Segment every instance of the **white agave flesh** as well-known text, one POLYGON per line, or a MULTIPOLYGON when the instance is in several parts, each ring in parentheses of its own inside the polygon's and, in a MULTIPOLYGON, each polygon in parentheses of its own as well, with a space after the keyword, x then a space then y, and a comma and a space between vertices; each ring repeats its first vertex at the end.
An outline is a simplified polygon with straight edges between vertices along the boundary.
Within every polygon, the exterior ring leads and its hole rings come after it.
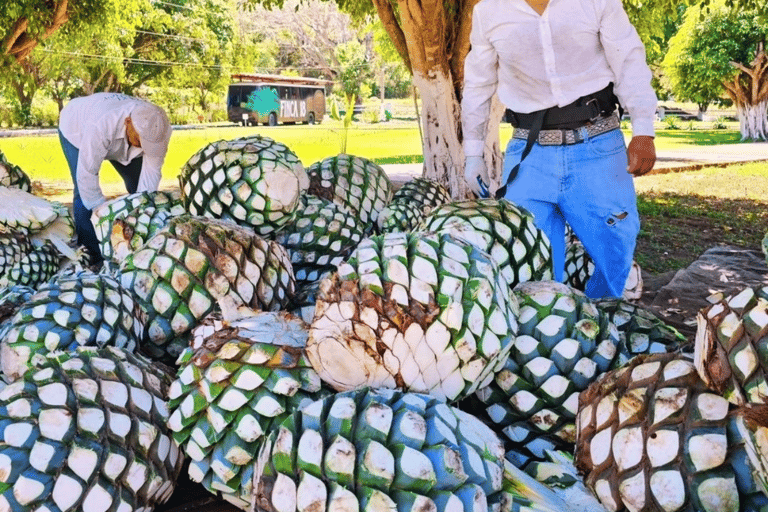
POLYGON ((675 430, 660 429, 653 432, 646 441, 646 448, 649 460, 653 467, 660 467, 670 462, 676 458, 680 449, 680 438, 679 433, 675 430))
POLYGON ((700 484, 697 489, 697 494, 705 512, 737 512, 739 509, 739 493, 734 478, 724 478, 714 477, 706 480, 700 484))
POLYGON ((331 485, 332 490, 328 498, 327 512, 357 512, 360 510, 360 506, 356 496, 348 490, 338 485, 331 485))
POLYGON ((47 409, 42 411, 38 417, 38 422, 41 435, 49 439, 57 441, 62 441, 71 427, 73 419, 70 411, 63 409, 47 409))
POLYGON ((625 479, 619 484, 619 493, 626 507, 631 511, 639 511, 644 508, 646 499, 646 492, 645 473, 641 471, 633 476, 625 479))
POLYGON ((609 481, 601 479, 595 482, 594 486, 595 492, 601 503, 611 511, 615 511, 619 510, 619 506, 614 499, 613 495, 612 486, 609 481))
POLYGON ((59 215, 55 207, 51 202, 20 189, 2 186, 0 190, 0 224, 12 227, 28 228, 38 231, 54 222, 59 215))
POLYGON ((55 504, 62 510, 70 510, 80 498, 84 490, 82 484, 77 480, 66 474, 61 474, 56 480, 52 493, 52 498, 55 504))
POLYGON ((593 466, 598 466, 602 464, 607 460, 611 453, 611 442, 613 435, 612 427, 602 430, 594 435, 590 442, 590 453, 593 466))
POLYGON ((29 505, 40 497, 46 489, 43 483, 31 478, 29 478, 22 474, 18 478, 16 482, 13 486, 13 497, 22 505, 29 505))
POLYGON ((277 512, 295 512, 297 507, 297 488, 295 482, 286 475, 279 473, 275 481, 270 499, 277 512))
POLYGON ((70 451, 67 461, 67 465, 74 473, 85 481, 88 482, 96 470, 99 462, 99 454, 98 454, 92 450, 76 446, 74 446, 70 451))
POLYGON ((345 475, 350 481, 354 476, 356 456, 356 451, 354 445, 348 440, 341 436, 337 436, 332 442, 329 447, 324 458, 324 470, 333 474, 345 475))
POLYGON ((642 428, 638 427, 623 428, 618 431, 613 438, 612 443, 612 450, 615 462, 619 471, 625 471, 639 464, 644 454, 643 435, 642 428))
POLYGON ((728 443, 725 434, 704 434, 691 437, 688 441, 690 456, 693 464, 697 471, 703 471, 717 467, 723 464, 726 458, 728 449, 728 443))
POLYGON ((681 475, 678 471, 672 470, 654 472, 651 476, 650 481, 650 486, 651 492, 658 502, 664 511, 673 512, 681 509, 685 502, 686 496, 685 484, 681 475))
POLYGON ((684 388, 663 388, 656 391, 654 398, 653 423, 657 424, 681 410, 687 402, 688 394, 688 390, 684 388))

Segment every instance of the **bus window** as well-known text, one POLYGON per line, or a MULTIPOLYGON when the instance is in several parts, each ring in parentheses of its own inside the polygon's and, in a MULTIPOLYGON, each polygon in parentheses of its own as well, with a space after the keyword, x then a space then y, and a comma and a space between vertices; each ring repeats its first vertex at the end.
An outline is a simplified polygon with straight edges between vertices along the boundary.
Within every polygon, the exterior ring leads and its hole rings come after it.
POLYGON ((243 108, 247 108, 250 95, 258 88, 254 86, 242 86, 240 94, 240 101, 239 106, 243 108))
POLYGON ((230 86, 229 89, 227 105, 229 107, 235 107, 239 106, 240 102, 240 86, 230 86))

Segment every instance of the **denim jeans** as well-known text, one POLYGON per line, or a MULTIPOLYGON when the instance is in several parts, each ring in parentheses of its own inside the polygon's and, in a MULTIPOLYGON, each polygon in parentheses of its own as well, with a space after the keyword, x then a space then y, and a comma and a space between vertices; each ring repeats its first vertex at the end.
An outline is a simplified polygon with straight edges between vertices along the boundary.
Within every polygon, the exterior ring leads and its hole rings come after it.
MULTIPOLYGON (((99 242, 95 232, 94 226, 91 221, 92 210, 87 209, 83 204, 78 189, 76 175, 79 149, 67 140, 59 130, 59 136, 62 148, 70 170, 74 185, 73 194, 73 213, 78 244, 86 247, 90 255, 92 265, 100 263, 102 259, 99 242)), ((134 193, 137 189, 142 166, 142 157, 137 157, 125 165, 115 161, 110 161, 123 180, 128 193, 134 193)))
MULTIPOLYGON (((596 269, 586 285, 585 293, 590 298, 621 297, 632 263, 636 240, 640 225, 632 176, 627 171, 627 158, 625 142, 621 131, 617 129, 591 138, 582 130, 586 140, 579 144, 559 146, 542 146, 537 143, 521 164, 517 178, 508 186, 505 198, 530 211, 535 217, 535 223, 549 238, 552 245, 555 280, 563 281, 565 253, 565 221, 569 224, 594 262, 596 269)), ((504 161, 503 180, 519 160, 527 141, 512 138, 508 145, 504 161)))

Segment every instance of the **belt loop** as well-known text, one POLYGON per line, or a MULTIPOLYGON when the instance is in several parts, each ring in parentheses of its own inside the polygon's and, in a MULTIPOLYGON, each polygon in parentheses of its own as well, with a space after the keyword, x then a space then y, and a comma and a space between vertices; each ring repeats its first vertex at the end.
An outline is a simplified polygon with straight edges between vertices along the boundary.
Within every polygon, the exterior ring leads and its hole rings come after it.
POLYGON ((588 142, 590 137, 589 136, 589 131, 587 127, 583 126, 578 129, 580 133, 581 137, 584 142, 588 142))

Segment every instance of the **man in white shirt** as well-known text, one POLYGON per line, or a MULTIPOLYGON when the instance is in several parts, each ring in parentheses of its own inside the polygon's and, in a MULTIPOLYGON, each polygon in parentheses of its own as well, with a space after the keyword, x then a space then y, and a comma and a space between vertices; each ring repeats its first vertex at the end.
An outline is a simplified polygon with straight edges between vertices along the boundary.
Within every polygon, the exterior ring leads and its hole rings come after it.
POLYGON ((555 278, 562 281, 565 251, 564 230, 567 221, 595 263, 595 271, 584 292, 592 298, 621 296, 632 261, 639 224, 633 178, 649 172, 655 163, 653 122, 657 100, 651 85, 651 73, 645 61, 645 50, 619 0, 482 0, 474 7, 471 34, 471 50, 466 58, 462 110, 466 179, 471 190, 482 196, 489 180, 482 154, 492 95, 497 92, 516 128, 505 155, 502 185, 497 194, 534 213, 537 226, 549 236, 552 246, 555 278), (615 108, 616 98, 631 117, 633 136, 628 148, 625 144, 615 108))
POLYGON ((102 261, 99 245, 91 219, 92 210, 106 201, 99 183, 99 172, 103 161, 108 160, 121 176, 129 193, 157 190, 161 177, 161 170, 167 151, 172 129, 164 110, 149 102, 119 93, 97 93, 92 95, 73 99, 62 109, 59 121, 59 137, 74 182, 73 209, 79 244, 85 246, 89 250, 92 265, 102 261))

